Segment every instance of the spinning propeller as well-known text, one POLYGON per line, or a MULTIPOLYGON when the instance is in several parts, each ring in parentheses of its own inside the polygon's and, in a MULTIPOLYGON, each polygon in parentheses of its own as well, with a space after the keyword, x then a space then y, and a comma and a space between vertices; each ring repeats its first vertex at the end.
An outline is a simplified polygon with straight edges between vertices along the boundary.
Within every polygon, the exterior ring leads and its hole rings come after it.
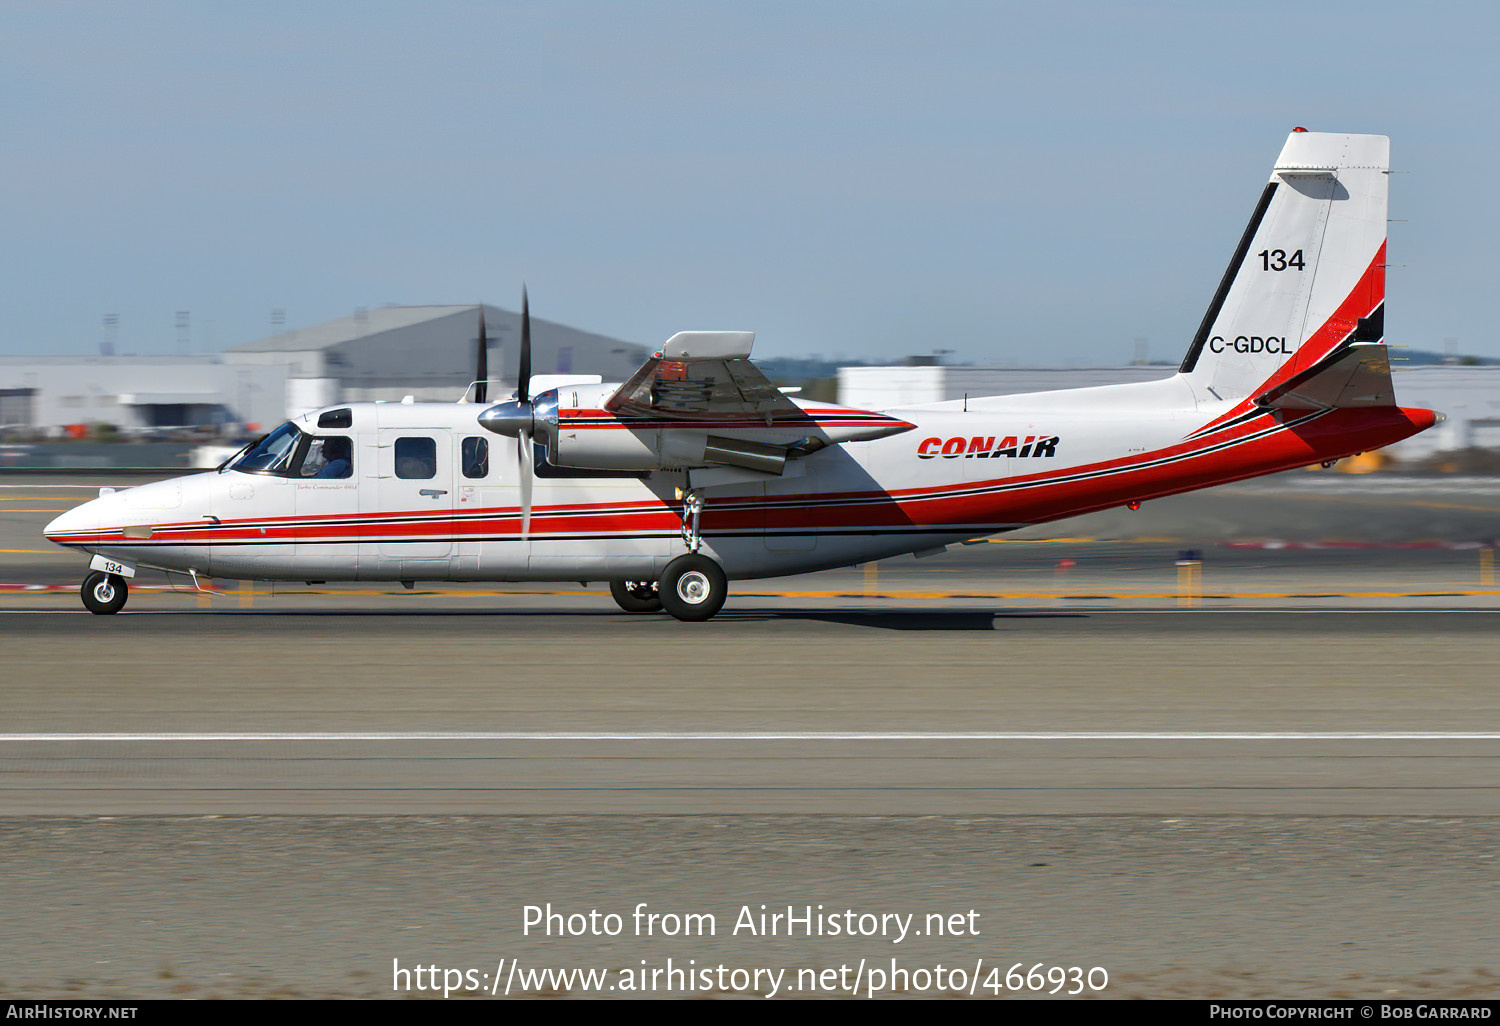
POLYGON ((474 403, 484 403, 487 398, 487 386, 488 382, 487 357, 488 342, 485 324, 483 304, 480 304, 477 346, 474 403))
MULTIPOLYGON (((530 395, 531 363, 531 346, 528 296, 523 284, 523 299, 521 317, 521 335, 517 392, 514 400, 495 405, 479 415, 478 421, 486 430, 517 438, 516 470, 521 489, 522 521, 522 536, 528 536, 531 510, 533 474, 531 463, 531 438, 534 428, 534 413, 530 395)), ((484 334, 481 310, 481 341, 484 334)), ((484 395, 481 391, 477 401, 484 401, 484 395)))

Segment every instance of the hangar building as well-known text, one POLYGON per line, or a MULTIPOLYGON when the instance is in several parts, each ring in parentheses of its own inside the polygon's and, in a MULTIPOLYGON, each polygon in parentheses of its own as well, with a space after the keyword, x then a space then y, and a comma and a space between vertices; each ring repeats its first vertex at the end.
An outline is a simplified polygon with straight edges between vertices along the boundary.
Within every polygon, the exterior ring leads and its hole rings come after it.
MULTIPOLYGON (((398 400, 409 394, 419 400, 456 401, 474 379, 479 306, 383 307, 226 349, 222 357, 227 366, 282 366, 287 376, 287 416, 334 403, 376 400, 398 400)), ((582 331, 533 317, 531 321, 533 374, 599 374, 606 380, 624 380, 644 362, 650 351, 645 347, 582 331)), ((515 387, 519 359, 520 315, 488 304, 483 309, 489 343, 488 376, 502 384, 491 387, 490 398, 506 395, 515 387)))
MULTIPOLYGON (((267 427, 304 411, 339 402, 400 399, 409 394, 423 400, 456 401, 474 379, 479 306, 383 307, 227 349, 219 356, 102 356, 0 357, 0 431, 15 435, 60 434, 66 426, 108 424, 128 435, 156 428, 217 426, 233 433, 243 424, 267 427)), ((650 354, 646 347, 532 318, 533 374, 599 374, 606 380, 625 380, 650 354)), ((484 309, 489 348, 490 399, 502 398, 514 388, 519 359, 520 319, 517 313, 486 305, 484 309)))

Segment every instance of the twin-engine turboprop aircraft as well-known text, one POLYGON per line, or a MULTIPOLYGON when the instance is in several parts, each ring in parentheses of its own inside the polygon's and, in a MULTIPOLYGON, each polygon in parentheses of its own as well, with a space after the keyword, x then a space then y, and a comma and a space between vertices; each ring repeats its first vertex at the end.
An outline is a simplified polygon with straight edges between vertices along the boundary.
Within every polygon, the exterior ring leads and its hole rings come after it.
POLYGON ((623 385, 592 378, 541 379, 530 374, 529 311, 524 300, 519 384, 514 399, 484 408, 487 375, 482 310, 477 381, 460 403, 349 403, 295 417, 213 472, 108 493, 58 517, 44 531, 51 541, 95 555, 81 597, 95 614, 119 611, 138 566, 215 578, 318 581, 608 581, 617 604, 631 613, 664 609, 680 620, 706 620, 721 609, 729 581, 794 574, 940 548, 950 542, 1353 455, 1401 440, 1434 424, 1436 413, 1396 406, 1383 337, 1388 140, 1383 137, 1295 131, 1289 137, 1178 373, 1159 381, 945 402, 878 412, 789 399, 750 364, 751 332, 688 332, 675 335, 623 385))

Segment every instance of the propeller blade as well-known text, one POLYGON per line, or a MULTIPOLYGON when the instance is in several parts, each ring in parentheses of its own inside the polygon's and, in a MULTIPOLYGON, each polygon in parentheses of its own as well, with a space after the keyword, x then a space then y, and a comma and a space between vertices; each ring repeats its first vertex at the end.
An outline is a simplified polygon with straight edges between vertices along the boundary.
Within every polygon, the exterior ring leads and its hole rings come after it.
POLYGON ((521 338, 519 360, 517 400, 524 404, 530 401, 529 391, 531 374, 531 345, 528 294, 523 284, 523 307, 521 317, 521 338))
POLYGON ((475 381, 476 381, 474 403, 483 403, 487 401, 487 357, 488 343, 484 315, 484 309, 482 303, 479 308, 479 327, 477 345, 475 381))
POLYGON ((522 431, 517 435, 517 468, 521 494, 522 522, 522 539, 528 538, 531 513, 533 475, 531 439, 528 432, 522 431))

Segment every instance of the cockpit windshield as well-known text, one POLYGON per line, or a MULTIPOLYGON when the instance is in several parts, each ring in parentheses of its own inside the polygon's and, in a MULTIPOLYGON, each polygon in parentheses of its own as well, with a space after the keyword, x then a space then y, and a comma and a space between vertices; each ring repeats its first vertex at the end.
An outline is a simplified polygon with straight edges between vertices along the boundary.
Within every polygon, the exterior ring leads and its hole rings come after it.
POLYGON ((269 476, 332 479, 346 479, 352 476, 352 443, 350 437, 341 435, 310 436, 288 421, 249 447, 226 466, 228 470, 269 476))
POLYGON ((249 473, 283 476, 289 475, 302 434, 291 422, 287 422, 268 434, 231 465, 229 469, 249 473))

